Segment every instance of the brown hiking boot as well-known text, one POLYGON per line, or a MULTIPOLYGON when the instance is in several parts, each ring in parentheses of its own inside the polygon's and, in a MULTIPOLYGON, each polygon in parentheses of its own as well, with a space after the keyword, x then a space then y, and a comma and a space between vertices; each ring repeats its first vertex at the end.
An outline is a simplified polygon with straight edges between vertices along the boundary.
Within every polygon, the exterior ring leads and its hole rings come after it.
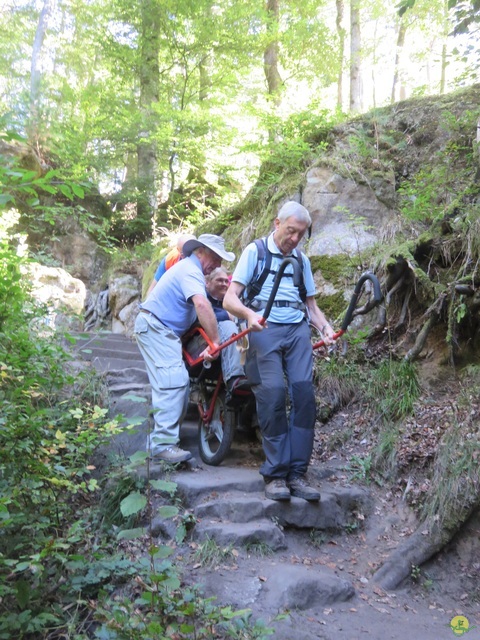
POLYGON ((309 485, 306 480, 302 477, 298 477, 293 479, 287 483, 290 490, 291 495, 309 501, 319 501, 321 497, 319 491, 309 485))
POLYGON ((281 501, 286 500, 290 500, 290 492, 288 488, 284 479, 274 479, 266 484, 265 491, 265 495, 267 499, 281 501))

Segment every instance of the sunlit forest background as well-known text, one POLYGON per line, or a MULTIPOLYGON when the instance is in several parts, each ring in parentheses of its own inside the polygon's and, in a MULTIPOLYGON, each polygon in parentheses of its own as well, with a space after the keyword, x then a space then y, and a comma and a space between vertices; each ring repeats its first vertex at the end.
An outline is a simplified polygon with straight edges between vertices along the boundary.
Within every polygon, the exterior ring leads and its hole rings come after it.
MULTIPOLYGON (((0 28, 0 111, 3 127, 27 140, 47 169, 61 170, 62 178, 90 185, 106 196, 117 218, 137 219, 134 232, 117 231, 119 235, 149 238, 163 227, 181 225, 184 212, 177 199, 173 208, 168 206, 170 196, 180 184, 206 182, 214 187, 216 199, 212 205, 201 188, 193 205, 197 218, 208 216, 242 198, 256 178, 260 164, 268 158, 273 145, 340 119, 345 114, 357 113, 413 96, 447 92, 478 80, 478 0, 402 0, 398 4, 382 0, 267 0, 193 0, 2 0, 2 20, 0 28), (155 223, 155 213, 163 202, 164 213, 155 223)), ((294 146, 284 154, 299 154, 303 151, 294 146)))

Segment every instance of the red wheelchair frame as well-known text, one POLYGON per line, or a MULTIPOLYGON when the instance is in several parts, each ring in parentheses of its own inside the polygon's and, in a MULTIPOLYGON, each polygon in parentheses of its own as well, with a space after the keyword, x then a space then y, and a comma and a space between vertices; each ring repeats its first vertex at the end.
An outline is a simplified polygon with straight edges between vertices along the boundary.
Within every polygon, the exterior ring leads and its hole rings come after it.
POLYGON ((220 357, 211 362, 191 356, 187 349, 189 340, 199 334, 205 341, 205 346, 213 346, 203 328, 199 326, 191 329, 183 338, 183 356, 190 380, 190 402, 196 406, 198 413, 198 444, 200 457, 207 464, 216 466, 222 462, 230 450, 236 431, 241 421, 250 423, 252 430, 254 426, 255 405, 253 393, 249 391, 236 391, 239 402, 236 407, 227 407, 226 402, 226 390, 222 374, 220 357))

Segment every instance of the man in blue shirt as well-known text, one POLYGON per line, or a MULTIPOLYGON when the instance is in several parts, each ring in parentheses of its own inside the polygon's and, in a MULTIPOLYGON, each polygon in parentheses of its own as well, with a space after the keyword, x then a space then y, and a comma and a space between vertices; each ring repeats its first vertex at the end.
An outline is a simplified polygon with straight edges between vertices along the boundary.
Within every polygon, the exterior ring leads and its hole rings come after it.
POLYGON ((191 453, 178 447, 180 427, 186 413, 188 402, 189 378, 182 356, 181 336, 198 320, 213 344, 213 349, 207 347, 201 354, 207 360, 216 359, 210 353, 218 348, 220 341, 217 320, 205 289, 205 276, 221 265, 221 260, 231 261, 235 258, 234 254, 225 250, 223 238, 210 234, 203 234, 197 239, 188 240, 183 247, 185 258, 166 271, 141 307, 136 319, 134 331, 140 350, 145 361, 152 390, 152 404, 154 412, 154 427, 148 438, 147 447, 153 457, 173 463, 183 462, 191 458, 191 453))
POLYGON ((315 287, 309 260, 303 252, 297 259, 301 260, 306 296, 305 303, 292 277, 293 265, 287 266, 266 325, 259 324, 272 289, 275 275, 286 256, 296 256, 295 250, 311 224, 310 215, 306 208, 296 202, 287 202, 280 210, 275 221, 275 230, 266 240, 266 249, 271 255, 270 269, 261 289, 252 301, 253 309, 242 302, 244 290, 255 278, 262 265, 258 265, 259 255, 256 243, 249 244, 242 254, 232 277, 232 282, 225 296, 223 305, 230 313, 246 321, 251 331, 245 371, 256 398, 258 420, 261 428, 265 460, 260 470, 266 482, 265 493, 267 498, 275 500, 289 500, 291 495, 311 501, 319 501, 320 493, 308 484, 305 478, 313 448, 316 410, 313 382, 313 365, 311 337, 308 321, 321 332, 327 345, 332 343, 334 331, 315 302, 315 287), (287 381, 291 407, 288 416, 286 408, 285 377, 287 381))

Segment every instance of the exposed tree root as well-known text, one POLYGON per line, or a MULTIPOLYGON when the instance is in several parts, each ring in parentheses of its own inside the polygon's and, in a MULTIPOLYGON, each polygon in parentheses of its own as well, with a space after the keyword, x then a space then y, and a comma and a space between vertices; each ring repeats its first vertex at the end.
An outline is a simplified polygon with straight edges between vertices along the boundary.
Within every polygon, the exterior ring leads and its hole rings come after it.
POLYGON ((448 514, 448 521, 453 523, 450 527, 432 518, 427 519, 407 540, 394 551, 383 565, 373 576, 374 581, 387 590, 397 588, 401 582, 411 575, 412 568, 420 566, 441 550, 454 536, 473 513, 480 508, 480 492, 465 505, 458 502, 458 507, 448 514))
POLYGON ((405 356, 405 360, 412 361, 416 359, 422 350, 424 346, 428 336, 432 328, 434 327, 438 320, 438 314, 432 313, 428 318, 418 335, 414 345, 407 353, 405 356))
POLYGON ((471 515, 480 509, 480 471, 477 460, 480 431, 478 420, 478 387, 474 380, 465 379, 466 384, 471 384, 473 396, 467 406, 461 409, 454 405, 448 420, 451 425, 436 448, 436 456, 431 484, 431 493, 424 506, 424 520, 417 530, 394 551, 379 570, 375 573, 373 579, 385 589, 394 589, 411 574, 412 568, 419 567, 442 549, 462 527, 471 515))

